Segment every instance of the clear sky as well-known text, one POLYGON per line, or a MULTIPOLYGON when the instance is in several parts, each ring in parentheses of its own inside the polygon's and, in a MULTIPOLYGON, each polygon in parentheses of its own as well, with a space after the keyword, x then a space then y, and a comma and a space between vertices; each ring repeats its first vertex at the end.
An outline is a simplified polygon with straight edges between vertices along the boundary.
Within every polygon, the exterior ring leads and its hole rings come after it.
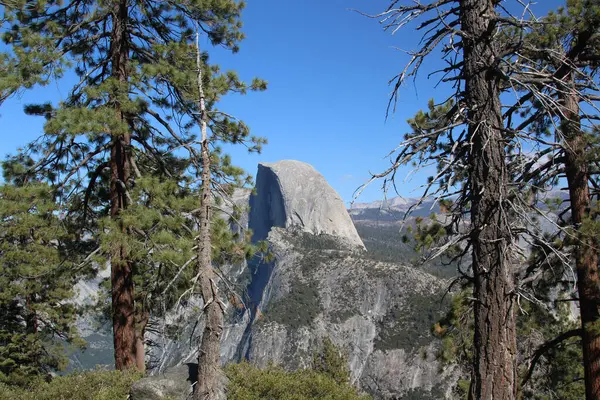
MULTIPOLYGON (((221 64, 223 69, 235 69, 245 80, 257 76, 269 81, 268 91, 241 96, 233 95, 223 100, 219 108, 240 118, 250 126, 253 134, 266 137, 269 141, 261 155, 248 155, 241 150, 231 149, 234 162, 255 174, 257 163, 289 159, 304 161, 314 166, 338 192, 347 203, 352 199, 353 192, 369 178, 369 171, 378 172, 390 165, 385 155, 396 146, 407 128, 405 121, 426 105, 429 98, 444 99, 449 92, 443 87, 435 88, 436 78, 426 77, 440 63, 434 60, 423 66, 423 71, 415 83, 411 82, 402 88, 396 112, 386 122, 385 113, 391 90, 387 82, 404 67, 409 57, 398 49, 411 50, 416 48, 420 35, 410 27, 401 30, 393 36, 383 30, 377 22, 350 10, 357 9, 369 13, 383 11, 390 0, 249 0, 243 18, 246 37, 238 54, 231 55, 221 50, 211 51, 211 59, 221 64)), ((43 119, 23 115, 23 105, 36 102, 57 101, 67 95, 70 86, 60 82, 7 100, 0 110, 0 157, 8 154, 38 137, 42 131, 43 119)), ((399 172, 398 189, 401 195, 413 197, 421 193, 418 188, 425 180, 427 173, 416 174, 408 181, 403 181, 409 169, 399 172)), ((380 183, 375 183, 357 200, 363 202, 381 199, 380 183)), ((559 0, 540 0, 543 8, 564 3, 559 0)))

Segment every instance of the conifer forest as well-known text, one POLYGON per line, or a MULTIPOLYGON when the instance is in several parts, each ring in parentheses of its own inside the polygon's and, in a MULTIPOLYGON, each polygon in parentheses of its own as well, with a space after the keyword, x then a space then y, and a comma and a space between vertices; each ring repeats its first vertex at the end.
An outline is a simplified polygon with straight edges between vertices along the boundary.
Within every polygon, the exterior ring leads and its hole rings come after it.
POLYGON ((0 399, 151 400, 459 399, 480 400, 600 400, 600 0, 282 0, 51 0, 0 0, 0 399))

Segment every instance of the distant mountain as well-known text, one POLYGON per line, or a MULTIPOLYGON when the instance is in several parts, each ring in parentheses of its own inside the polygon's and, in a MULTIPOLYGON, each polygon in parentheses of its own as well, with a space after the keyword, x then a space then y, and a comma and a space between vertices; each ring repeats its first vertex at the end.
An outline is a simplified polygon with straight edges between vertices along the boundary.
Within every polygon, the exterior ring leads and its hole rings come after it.
MULTIPOLYGON (((426 217, 432 214, 440 212, 439 204, 435 199, 431 198, 424 199, 422 203, 418 204, 420 199, 416 197, 403 197, 399 196, 376 201, 363 203, 354 203, 348 208, 348 212, 356 224, 357 221, 386 222, 399 222, 403 221, 405 214, 411 209, 410 217, 426 217)), ((540 210, 547 211, 549 210, 548 202, 554 203, 558 201, 557 207, 561 208, 560 202, 568 200, 569 194, 565 187, 561 189, 555 189, 543 192, 539 192, 537 205, 540 210)))
POLYGON ((418 198, 407 198, 399 196, 397 197, 389 198, 387 199, 374 201, 369 203, 355 203, 350 209, 363 209, 367 208, 388 209, 400 210, 406 211, 410 205, 414 204, 418 202, 418 198))
POLYGON ((396 197, 388 199, 376 201, 368 203, 355 203, 347 210, 354 221, 391 222, 401 222, 404 218, 405 214, 410 210, 410 217, 425 217, 435 213, 439 213, 439 206, 434 199, 426 199, 419 205, 419 198, 413 198, 396 197))

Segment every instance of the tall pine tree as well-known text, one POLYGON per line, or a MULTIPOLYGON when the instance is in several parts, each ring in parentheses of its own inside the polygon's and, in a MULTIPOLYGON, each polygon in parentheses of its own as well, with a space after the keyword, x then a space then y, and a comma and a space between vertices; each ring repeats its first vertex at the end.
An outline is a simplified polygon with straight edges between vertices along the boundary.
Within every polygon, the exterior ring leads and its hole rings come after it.
POLYGON ((430 104, 429 111, 418 115, 410 123, 412 130, 404 138, 392 159, 392 167, 380 174, 373 175, 372 179, 384 178, 385 186, 393 180, 400 166, 412 164, 416 168, 434 163, 438 169, 428 181, 424 195, 445 201, 446 217, 443 228, 451 237, 450 241, 437 249, 433 256, 449 250, 458 250, 458 257, 470 254, 470 271, 461 271, 473 284, 474 338, 469 399, 514 399, 517 395, 517 372, 516 313, 518 293, 515 278, 518 253, 515 244, 520 228, 514 216, 514 205, 520 194, 514 190, 513 172, 508 168, 514 147, 513 136, 506 131, 500 95, 506 87, 507 77, 515 72, 503 70, 504 60, 515 54, 519 47, 518 41, 506 42, 504 31, 525 30, 530 22, 512 14, 497 1, 461 0, 438 0, 405 5, 398 0, 391 2, 387 10, 376 16, 386 28, 394 32, 412 22, 418 22, 417 29, 425 32, 419 49, 410 53, 410 60, 404 70, 395 77, 392 106, 402 84, 409 78, 415 77, 424 61, 440 51, 447 65, 437 72, 442 75, 441 82, 451 84, 455 93, 438 105, 430 104))
MULTIPOLYGON (((131 219, 125 218, 127 211, 137 199, 132 198, 137 181, 144 177, 159 176, 180 182, 183 170, 195 175, 201 156, 194 148, 196 136, 192 129, 198 116, 196 57, 194 38, 196 26, 205 33, 212 43, 236 51, 242 38, 240 16, 244 4, 233 0, 221 0, 208 3, 200 1, 143 1, 125 0, 105 2, 82 0, 65 3, 58 1, 25 1, 5 9, 5 17, 12 28, 4 34, 4 41, 12 46, 16 65, 26 65, 29 55, 44 45, 61 55, 60 65, 71 66, 79 79, 63 102, 56 106, 48 104, 29 106, 28 113, 46 116, 45 137, 27 150, 36 163, 26 173, 49 181, 58 188, 58 195, 71 205, 70 213, 80 221, 79 235, 97 235, 100 227, 111 232, 102 246, 111 261, 112 311, 116 368, 121 369, 136 367, 143 368, 144 356, 140 344, 144 335, 140 328, 146 318, 136 303, 135 273, 144 267, 136 264, 131 241, 136 232, 131 219), (175 149, 187 149, 191 155, 187 162, 173 164, 175 149), (110 220, 101 222, 106 215, 110 220)), ((264 82, 257 80, 247 86, 232 72, 221 73, 219 68, 208 64, 207 55, 203 54, 206 83, 205 89, 208 123, 222 143, 247 143, 252 150, 261 144, 261 139, 250 136, 247 126, 215 108, 220 97, 230 92, 244 92, 248 89, 264 89, 264 82)), ((243 171, 231 166, 229 158, 216 151, 212 153, 214 169, 223 182, 229 180, 238 181, 243 171)))
MULTIPOLYGON (((565 221, 566 228, 559 229, 561 250, 570 249, 575 266, 582 328, 581 333, 587 399, 600 399, 600 288, 600 279, 598 275, 598 253, 597 228, 594 221, 597 207, 589 184, 595 184, 598 158, 598 153, 595 149, 598 143, 597 129, 593 126, 599 115, 595 104, 598 98, 597 74, 600 58, 600 41, 597 34, 597 27, 600 22, 600 2, 593 0, 568 0, 566 6, 548 14, 524 36, 520 57, 513 58, 511 68, 522 71, 513 78, 515 87, 520 88, 522 96, 517 104, 509 109, 507 116, 512 119, 512 113, 520 112, 522 119, 514 131, 520 130, 527 125, 534 126, 529 139, 537 143, 540 162, 528 162, 520 177, 523 183, 542 190, 562 185, 563 178, 568 187, 568 206, 561 215, 570 212, 570 221, 565 221)), ((540 265, 550 265, 545 257, 540 265)))
POLYGON ((66 343, 82 344, 74 324, 78 309, 73 301, 75 283, 92 271, 87 262, 75 263, 73 236, 69 234, 68 221, 61 217, 60 209, 49 186, 41 183, 26 183, 15 185, 8 183, 0 186, 0 382, 26 386, 54 371, 63 369, 67 365, 66 343))

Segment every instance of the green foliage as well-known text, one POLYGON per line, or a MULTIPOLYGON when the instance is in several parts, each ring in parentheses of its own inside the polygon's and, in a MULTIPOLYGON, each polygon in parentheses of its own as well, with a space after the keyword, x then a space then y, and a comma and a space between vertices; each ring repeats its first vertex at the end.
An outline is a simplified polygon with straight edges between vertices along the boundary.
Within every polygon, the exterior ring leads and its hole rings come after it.
POLYGON ((280 367, 270 366, 262 370, 245 363, 228 365, 225 369, 226 374, 229 379, 228 394, 228 399, 233 400, 306 400, 313 399, 336 400, 369 400, 369 396, 358 394, 356 389, 347 383, 339 383, 334 379, 326 374, 311 370, 300 370, 289 373, 280 367))
POLYGON ((289 326, 293 329, 297 329, 300 327, 310 325, 322 309, 319 293, 316 286, 316 282, 312 281, 307 283, 301 282, 294 284, 289 293, 282 298, 277 300, 264 311, 264 317, 266 321, 272 321, 289 326))
MULTIPOLYGON (((23 89, 29 89, 38 84, 42 86, 47 85, 50 81, 63 77, 64 69, 60 62, 60 52, 54 47, 54 41, 50 38, 44 38, 35 31, 29 30, 25 27, 19 27, 26 31, 25 36, 36 45, 26 47, 16 46, 11 52, 4 49, 0 54, 0 106, 7 97, 23 89)), ((15 38, 9 34, 11 22, 14 22, 10 16, 14 12, 24 7, 27 2, 22 0, 1 1, 2 8, 0 16, 0 26, 3 32, 2 37, 3 42, 8 45, 15 45, 15 38)))
MULTIPOLYGON (((261 399, 284 400, 324 399, 335 400, 367 400, 371 397, 358 394, 357 390, 345 381, 338 381, 328 373, 311 370, 301 370, 290 373, 279 367, 271 366, 263 370, 246 363, 228 365, 225 369, 226 374, 229 379, 228 398, 234 400, 257 400, 261 399)), ((51 382, 37 381, 28 389, 11 387, 0 383, 0 400, 20 399, 25 400, 122 400, 127 398, 132 384, 143 376, 139 373, 126 371, 103 371, 99 370, 52 378, 51 382)))
POLYGON ((434 338, 431 333, 433 326, 443 315, 447 305, 440 301, 443 299, 437 295, 432 295, 428 296, 416 293, 410 296, 410 304, 402 305, 396 304, 390 309, 380 324, 378 337, 374 340, 374 348, 380 350, 403 349, 409 352, 413 351, 424 345, 431 343, 434 338))
POLYGON ((139 373, 126 371, 103 371, 99 370, 52 378, 51 382, 38 381, 28 389, 20 389, 0 384, 0 400, 12 400, 16 399, 25 400, 123 400, 128 398, 132 384, 143 376, 139 373))
POLYGON ((66 228, 67 222, 60 217, 60 211, 48 186, 41 184, 28 184, 21 187, 6 185, 0 187, 0 382, 25 386, 33 379, 55 370, 60 370, 66 367, 65 341, 80 346, 84 343, 78 338, 74 324, 77 313, 75 305, 70 301, 75 294, 73 289, 76 282, 88 272, 85 264, 77 265, 72 254, 74 243, 66 228))
POLYGON ((321 234, 317 235, 300 231, 295 233, 290 238, 294 246, 305 251, 318 250, 343 250, 345 247, 340 243, 340 239, 334 236, 326 234, 321 234))
POLYGON ((447 232, 445 227, 438 221, 434 213, 425 224, 423 219, 417 219, 416 223, 416 227, 414 231, 414 238, 416 242, 416 250, 422 252, 430 249, 435 245, 447 239, 447 232))
POLYGON ((333 343, 329 337, 324 337, 320 351, 316 351, 313 356, 313 369, 317 372, 322 373, 332 378, 339 384, 349 383, 350 377, 350 372, 348 368, 348 363, 347 356, 333 343))
POLYGON ((539 367, 538 375, 531 384, 531 385, 523 390, 526 398, 538 400, 549 400, 553 399, 568 400, 577 400, 585 398, 585 388, 583 380, 582 352, 579 341, 569 341, 549 351, 545 359, 545 363, 539 367))
POLYGON ((431 391, 426 390, 422 388, 410 389, 404 396, 403 394, 402 400, 436 400, 445 398, 443 391, 435 386, 431 391))
MULTIPOLYGON (((414 229, 411 224, 401 231, 399 225, 380 225, 356 224, 357 231, 368 251, 363 256, 379 261, 409 265, 422 270, 436 276, 446 279, 455 277, 457 273, 457 264, 449 260, 449 254, 444 255, 432 260, 423 261, 423 253, 417 250, 418 246, 414 236, 414 229)), ((407 224, 412 221, 408 219, 407 224)))
MULTIPOLYGON (((585 398, 585 387, 582 379, 584 375, 582 360, 582 351, 579 337, 574 337, 556 345, 545 354, 536 368, 530 382, 522 389, 524 397, 538 400, 561 399, 568 400, 573 400, 585 398)), ((528 303, 523 306, 527 314, 519 316, 518 323, 519 336, 523 338, 534 337, 542 337, 544 341, 550 341, 562 333, 579 327, 578 321, 573 321, 570 317, 570 310, 567 302, 556 303, 554 313, 535 303, 528 303)), ((525 365, 519 371, 522 376, 526 373, 527 369, 525 365)), ((540 344, 533 349, 527 349, 526 352, 533 352, 540 344)))
POLYGON ((138 315, 147 315, 151 313, 157 317, 173 305, 178 298, 189 286, 189 282, 194 275, 193 265, 189 262, 195 254, 193 249, 195 245, 193 228, 196 221, 189 215, 198 206, 197 193, 173 180, 166 177, 149 176, 138 179, 130 195, 132 201, 128 208, 122 211, 118 221, 107 217, 100 220, 100 230, 99 241, 106 263, 117 248, 125 248, 129 259, 135 264, 134 279, 136 290, 136 306, 138 315), (119 227, 120 222, 130 228, 124 233, 119 227))
MULTIPOLYGON (((78 238, 85 237, 99 249, 93 260, 103 264, 119 255, 131 266, 135 290, 136 323, 142 332, 150 315, 159 316, 186 293, 192 294, 190 287, 194 276, 195 234, 200 196, 197 179, 202 163, 198 138, 200 114, 196 40, 196 31, 211 44, 236 52, 243 37, 241 18, 244 2, 232 0, 169 2, 155 0, 122 2, 85 0, 78 2, 22 0, 3 8, 3 39, 8 51, 0 57, 0 102, 4 94, 58 77, 68 70, 78 77, 61 103, 32 104, 25 107, 26 114, 45 118, 44 136, 7 160, 3 165, 5 176, 13 182, 42 181, 51 185, 69 223, 69 232, 78 238), (117 183, 109 170, 112 162, 123 170, 130 169, 117 183), (114 155, 115 143, 131 137, 131 143, 124 143, 125 154, 114 155), (124 31, 117 36, 122 45, 115 45, 115 30, 120 18, 124 31), (117 191, 122 198, 113 213, 117 191), (118 47, 127 50, 122 54, 112 53, 118 47), (120 3, 127 9, 115 9, 120 3)), ((199 51, 210 143, 211 175, 215 197, 230 197, 236 187, 250 184, 251 177, 234 163, 220 145, 242 144, 251 152, 259 152, 267 140, 250 134, 249 126, 217 108, 224 95, 266 90, 266 82, 256 78, 249 82, 242 81, 237 74, 212 63, 205 48, 199 51)), ((216 214, 212 229, 214 263, 233 263, 253 256, 257 249, 249 244, 250 232, 230 230, 231 221, 216 214)), ((105 307, 110 302, 101 300, 100 306, 105 307)), ((234 207, 233 216, 240 214, 234 207)))
MULTIPOLYGON (((574 338, 561 343, 547 352, 538 364, 531 379, 526 386, 520 388, 523 398, 540 400, 561 399, 580 399, 585 397, 585 388, 582 380, 583 372, 581 348, 578 339, 574 338)), ((452 306, 447 315, 434 326, 434 333, 443 340, 438 353, 438 360, 448 364, 457 363, 467 372, 471 366, 474 328, 471 310, 470 290, 466 289, 452 297, 452 306)), ((557 303, 554 311, 539 303, 523 302, 522 307, 523 313, 518 314, 517 321, 519 351, 527 360, 544 341, 550 341, 562 333, 577 327, 577 323, 570 320, 568 305, 564 302, 557 303)), ((467 399, 469 380, 461 379, 455 389, 456 397, 467 399)), ((523 362, 519 368, 520 381, 526 375, 529 366, 529 362, 523 362)))
POLYGON ((474 326, 472 313, 471 290, 468 288, 452 296, 450 307, 446 315, 437 322, 433 327, 433 333, 442 339, 442 345, 438 354, 438 359, 445 363, 456 363, 466 368, 470 367, 472 361, 472 357, 474 326))
POLYGON ((469 392, 471 383, 471 381, 466 379, 459 379, 456 389, 456 391, 458 398, 463 399, 467 399, 468 397, 469 392))
MULTIPOLYGON (((11 52, 11 62, 24 69, 30 69, 31 58, 38 60, 38 53, 50 55, 54 65, 48 71, 70 68, 81 80, 62 103, 27 106, 26 110, 33 115, 40 115, 47 119, 44 140, 25 150, 35 158, 44 158, 33 173, 40 174, 49 179, 65 179, 61 188, 67 194, 76 195, 87 186, 83 182, 87 176, 92 187, 106 185, 107 179, 100 179, 103 172, 102 165, 111 154, 106 149, 112 137, 132 133, 132 149, 143 176, 151 171, 173 175, 182 171, 180 163, 172 163, 174 148, 189 150, 191 158, 198 158, 197 141, 198 104, 196 54, 194 36, 197 28, 210 39, 212 45, 225 47, 235 52, 243 38, 240 15, 245 3, 233 0, 191 1, 176 4, 162 1, 128 2, 126 28, 123 39, 129 51, 124 60, 127 68, 125 77, 119 77, 105 39, 110 37, 114 21, 114 3, 88 0, 81 2, 43 1, 21 1, 5 9, 6 28, 3 37, 11 52)), ((247 183, 244 171, 232 165, 231 158, 218 147, 222 143, 245 144, 249 151, 260 151, 265 139, 251 135, 248 127, 242 122, 219 110, 216 105, 226 94, 266 89, 266 83, 258 78, 249 83, 241 81, 234 71, 222 71, 220 67, 209 62, 208 53, 202 54, 203 81, 211 140, 214 148, 211 152, 214 179, 220 182, 230 179, 237 184, 247 183)), ((194 171, 198 163, 187 163, 187 167, 194 171)), ((97 188, 88 193, 88 206, 91 194, 99 194, 97 188)))

